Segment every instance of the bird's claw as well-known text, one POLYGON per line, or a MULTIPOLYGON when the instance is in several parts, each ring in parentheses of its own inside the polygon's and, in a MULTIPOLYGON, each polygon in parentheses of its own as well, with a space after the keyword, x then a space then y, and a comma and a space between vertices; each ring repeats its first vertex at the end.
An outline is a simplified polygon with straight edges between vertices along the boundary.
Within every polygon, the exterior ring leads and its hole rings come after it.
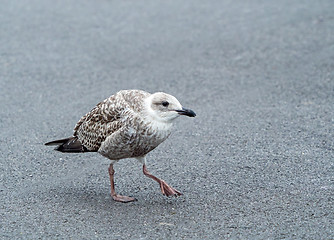
POLYGON ((137 199, 132 197, 125 196, 114 194, 116 195, 112 195, 112 198, 116 201, 120 202, 125 203, 136 201, 137 201, 137 199))
POLYGON ((167 197, 171 196, 175 196, 176 197, 182 195, 182 193, 181 193, 167 184, 165 181, 161 180, 160 185, 161 190, 163 195, 167 196, 167 197))

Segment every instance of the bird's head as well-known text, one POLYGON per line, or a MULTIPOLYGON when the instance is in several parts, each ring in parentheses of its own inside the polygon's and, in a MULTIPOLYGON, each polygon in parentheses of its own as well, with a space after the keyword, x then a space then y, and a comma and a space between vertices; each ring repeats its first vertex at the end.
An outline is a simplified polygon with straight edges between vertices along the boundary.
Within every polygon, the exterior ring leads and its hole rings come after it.
POLYGON ((183 108, 179 101, 173 96, 162 92, 158 92, 151 95, 147 98, 147 105, 149 113, 150 116, 155 119, 164 122, 170 122, 176 118, 181 115, 185 115, 190 117, 194 117, 196 116, 195 112, 189 109, 183 108))

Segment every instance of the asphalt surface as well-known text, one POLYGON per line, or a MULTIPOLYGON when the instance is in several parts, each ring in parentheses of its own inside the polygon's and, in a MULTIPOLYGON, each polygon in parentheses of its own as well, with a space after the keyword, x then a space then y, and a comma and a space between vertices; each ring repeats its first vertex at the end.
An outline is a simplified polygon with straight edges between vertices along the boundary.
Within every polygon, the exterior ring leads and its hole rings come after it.
POLYGON ((334 36, 334 4, 333 0, 313 1, 259 1, 175 1, 75 1, 10 0, 1 2, 0 15, 0 155, 1 239, 287 239, 334 239, 334 234, 334 36), (157 184, 143 175, 139 163, 131 158, 116 165, 116 188, 119 193, 136 197, 138 202, 126 204, 114 202, 109 195, 108 160, 96 153, 78 154, 61 154, 43 145, 47 141, 70 136, 75 123, 96 104, 121 89, 143 89, 150 92, 163 91, 175 95, 184 106, 193 109, 197 114, 196 118, 179 118, 169 139, 148 155, 148 169, 182 192, 184 196, 177 198, 167 198, 161 195, 157 184))

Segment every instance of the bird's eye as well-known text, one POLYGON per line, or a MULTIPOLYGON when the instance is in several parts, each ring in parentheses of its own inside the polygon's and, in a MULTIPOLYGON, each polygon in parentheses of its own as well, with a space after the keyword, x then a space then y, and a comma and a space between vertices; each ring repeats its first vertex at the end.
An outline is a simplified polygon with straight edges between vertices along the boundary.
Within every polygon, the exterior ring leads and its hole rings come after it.
POLYGON ((163 101, 162 104, 165 108, 166 107, 169 105, 169 102, 165 101, 163 101))

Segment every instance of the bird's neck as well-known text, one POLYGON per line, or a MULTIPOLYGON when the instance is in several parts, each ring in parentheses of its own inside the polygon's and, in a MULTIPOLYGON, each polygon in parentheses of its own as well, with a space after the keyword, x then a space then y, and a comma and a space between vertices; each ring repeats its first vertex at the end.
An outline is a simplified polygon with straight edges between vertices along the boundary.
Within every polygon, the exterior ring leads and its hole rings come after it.
POLYGON ((148 115, 145 116, 144 121, 147 124, 154 129, 160 131, 170 131, 170 128, 171 130, 173 124, 172 121, 166 121, 156 117, 148 114, 148 115))

